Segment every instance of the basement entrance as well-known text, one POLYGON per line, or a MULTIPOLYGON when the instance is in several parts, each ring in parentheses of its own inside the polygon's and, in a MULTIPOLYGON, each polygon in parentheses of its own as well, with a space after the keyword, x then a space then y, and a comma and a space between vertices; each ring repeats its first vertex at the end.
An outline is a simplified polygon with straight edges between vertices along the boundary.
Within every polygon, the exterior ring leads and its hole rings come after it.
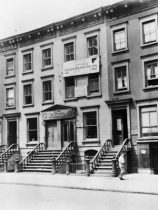
POLYGON ((112 127, 113 143, 115 145, 121 145, 126 138, 128 138, 127 120, 127 111, 125 107, 124 109, 122 109, 112 110, 112 127))
POLYGON ((154 174, 158 174, 158 143, 152 143, 150 147, 150 166, 153 171, 154 174))

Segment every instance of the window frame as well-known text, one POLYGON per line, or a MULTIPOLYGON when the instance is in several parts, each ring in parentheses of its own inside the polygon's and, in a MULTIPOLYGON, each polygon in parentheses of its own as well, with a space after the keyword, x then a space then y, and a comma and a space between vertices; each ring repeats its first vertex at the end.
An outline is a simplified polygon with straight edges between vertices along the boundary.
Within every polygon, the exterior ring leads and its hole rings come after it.
POLYGON ((24 83, 23 86, 23 107, 35 106, 34 105, 34 95, 33 82, 26 82, 28 83, 24 83), (30 85, 31 87, 31 97, 32 103, 26 104, 26 103, 25 92, 24 94, 25 90, 26 85, 27 86, 30 85))
POLYGON ((152 103, 144 102, 146 103, 141 103, 137 105, 137 111, 138 127, 138 138, 141 140, 149 140, 149 141, 153 139, 156 140, 158 137, 158 136, 142 136, 141 133, 141 108, 146 108, 154 106, 155 106, 157 107, 156 109, 157 113, 156 117, 157 115, 157 124, 158 126, 158 102, 150 102, 152 103))
POLYGON ((27 142, 28 144, 31 143, 29 144, 33 143, 37 143, 39 140, 39 132, 40 134, 39 129, 39 116, 33 116, 35 115, 31 116, 27 116, 26 119, 26 132, 27 142), (33 141, 29 141, 29 135, 28 124, 28 120, 32 120, 30 119, 37 119, 37 140, 33 141))
POLYGON ((54 90, 53 85, 53 77, 47 77, 45 78, 45 77, 40 79, 42 79, 42 104, 46 104, 51 103, 54 101, 54 97, 53 99, 54 95, 53 88, 54 90), (51 82, 51 100, 44 100, 44 83, 47 82, 51 82))
POLYGON ((75 60, 75 46, 74 41, 70 41, 65 43, 64 44, 64 62, 67 62, 75 60), (72 44, 73 46, 73 53, 66 54, 66 48, 67 46, 71 47, 68 45, 72 44), (73 59, 67 60, 67 58, 66 60, 67 56, 72 56, 73 54, 73 59))
POLYGON ((122 63, 121 63, 113 65, 113 82, 114 80, 113 85, 113 92, 116 93, 123 93, 128 92, 130 87, 129 80, 129 62, 124 62, 122 63), (127 87, 126 89, 124 88, 119 89, 121 90, 117 90, 116 85, 116 73, 117 69, 121 68, 122 67, 126 67, 126 71, 127 83, 127 87))
POLYGON ((76 77, 65 77, 65 100, 69 100, 77 98, 75 96, 75 94, 76 80, 76 77), (74 81, 74 86, 67 86, 70 87, 74 87, 73 92, 74 92, 73 96, 74 95, 73 97, 66 97, 67 95, 67 90, 66 92, 67 87, 66 84, 66 80, 70 79, 69 80, 73 79, 74 81))
POLYGON ((141 28, 140 32, 141 44, 141 46, 146 46, 154 44, 158 42, 158 20, 157 22, 158 17, 157 14, 143 18, 140 19, 140 30, 141 28), (153 20, 155 21, 156 29, 156 37, 155 41, 150 41, 146 43, 145 44, 144 37, 144 32, 143 25, 146 23, 153 21, 153 20))
POLYGON ((113 26, 111 29, 111 34, 112 40, 111 38, 112 44, 112 53, 118 53, 116 52, 120 53, 119 52, 127 51, 128 49, 128 34, 127 27, 127 23, 123 23, 125 24, 116 25, 118 26, 113 26), (120 31, 120 30, 124 30, 125 32, 125 46, 124 48, 116 49, 115 46, 115 32, 120 31))
POLYGON ((40 46, 41 48, 41 60, 42 64, 41 62, 42 70, 45 70, 53 68, 53 43, 51 42, 52 43, 47 43, 40 46), (50 55, 49 60, 50 58, 50 64, 48 65, 44 65, 44 51, 47 51, 45 50, 50 50, 50 55))
POLYGON ((16 107, 16 98, 15 85, 7 85, 6 90, 6 98, 5 109, 15 109, 16 107), (14 93, 13 102, 14 102, 13 106, 7 106, 7 102, 8 98, 7 94, 7 90, 10 90, 8 89, 13 89, 13 95, 14 93))
POLYGON ((10 77, 15 76, 15 56, 7 56, 6 59, 6 77, 10 77), (9 59, 13 59, 13 63, 12 74, 9 75, 8 72, 9 68, 8 70, 8 60, 11 60, 9 59))
MULTIPOLYGON (((142 58, 142 68, 143 82, 143 89, 147 89, 145 90, 149 89, 158 88, 158 84, 156 85, 146 86, 147 80, 146 82, 147 77, 145 65, 145 63, 152 61, 157 60, 158 63, 158 53, 157 55, 149 56, 145 58, 142 58)), ((158 81, 158 78, 155 78, 155 81, 157 79, 158 81)))
POLYGON ((89 74, 88 77, 88 87, 87 96, 89 96, 94 97, 92 96, 100 95, 101 94, 101 90, 100 79, 100 73, 96 73, 94 74, 89 74), (95 75, 99 76, 98 77, 98 92, 94 92, 90 91, 90 82, 91 78, 89 78, 95 75))
POLYGON ((100 137, 99 130, 99 109, 97 109, 91 108, 93 109, 88 109, 87 111, 87 109, 82 112, 83 126, 83 142, 86 142, 84 143, 89 142, 98 142, 100 137), (96 138, 86 138, 86 133, 85 128, 86 130, 85 125, 85 115, 89 113, 91 113, 94 112, 96 113, 96 122, 97 136, 96 138))
MULTIPOLYGON (((90 36, 87 36, 87 57, 97 57, 99 54, 99 38, 98 33, 96 34, 94 34, 90 36), (97 50, 97 54, 91 55, 89 53, 89 48, 90 50, 89 45, 90 44, 88 44, 90 39, 94 38, 95 37, 96 37, 97 43, 97 48, 96 46, 97 50)), ((94 46, 90 47, 92 48, 96 47, 94 46)))
POLYGON ((33 71, 33 50, 25 50, 27 51, 23 51, 23 74, 26 74, 34 72, 33 71), (31 67, 30 69, 25 69, 25 65, 27 65, 28 63, 27 61, 27 64, 25 64, 25 56, 26 56, 30 55, 31 61, 29 62, 31 67))

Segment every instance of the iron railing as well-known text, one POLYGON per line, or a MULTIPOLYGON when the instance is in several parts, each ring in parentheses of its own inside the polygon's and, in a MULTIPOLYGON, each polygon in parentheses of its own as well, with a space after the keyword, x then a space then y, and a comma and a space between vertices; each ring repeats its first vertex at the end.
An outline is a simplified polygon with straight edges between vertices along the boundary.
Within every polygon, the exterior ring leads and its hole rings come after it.
POLYGON ((34 156, 38 154, 38 152, 44 149, 45 149, 45 144, 43 143, 39 143, 39 144, 35 146, 33 150, 29 152, 29 153, 19 164, 19 169, 20 171, 24 168, 29 164, 30 160, 32 160, 34 156))
POLYGON ((7 148, 4 152, 3 151, 1 155, 0 153, 0 157, 1 163, 5 163, 3 162, 6 161, 16 152, 19 152, 20 151, 19 146, 18 144, 13 144, 7 148))
POLYGON ((7 148, 7 146, 5 145, 0 145, 0 154, 4 152, 7 148))
POLYGON ((64 162, 71 157, 76 148, 76 143, 75 141, 71 141, 66 147, 60 154, 57 158, 56 161, 56 170, 58 170, 61 166, 61 164, 62 166, 64 162))
POLYGON ((90 171, 93 172, 94 168, 99 165, 99 161, 100 162, 102 157, 107 153, 108 153, 109 150, 112 146, 112 141, 113 140, 110 139, 106 140, 106 141, 100 149, 96 154, 92 160, 90 162, 90 171))

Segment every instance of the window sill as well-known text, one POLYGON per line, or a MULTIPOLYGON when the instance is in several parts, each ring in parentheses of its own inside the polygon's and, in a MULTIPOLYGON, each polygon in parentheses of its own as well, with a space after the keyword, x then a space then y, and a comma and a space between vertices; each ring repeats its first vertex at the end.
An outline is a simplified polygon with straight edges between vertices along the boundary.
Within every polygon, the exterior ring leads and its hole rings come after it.
POLYGON ((49 67, 44 67, 40 70, 42 71, 44 71, 48 70, 53 69, 53 66, 47 66, 49 67))
POLYGON ((98 97, 102 97, 102 94, 98 93, 99 94, 92 94, 87 96, 87 99, 95 98, 98 97))
POLYGON ((22 72, 23 75, 32 74, 34 73, 33 70, 28 70, 30 71, 22 72))
POLYGON ((35 146, 38 144, 38 141, 31 141, 27 143, 26 142, 26 146, 32 146, 30 147, 35 146))
POLYGON ((5 79, 13 78, 17 76, 14 74, 13 75, 5 76, 5 79))
POLYGON ((142 88, 144 89, 143 90, 144 92, 149 91, 151 91, 155 89, 158 89, 158 85, 155 86, 142 88))
POLYGON ((114 91, 113 95, 126 94, 130 94, 132 92, 128 90, 124 90, 120 91, 122 90, 115 92, 114 91))
POLYGON ((156 41, 151 43, 146 44, 142 44, 141 47, 142 48, 151 47, 155 45, 158 45, 158 42, 156 41))
POLYGON ((16 109, 16 107, 14 106, 12 107, 6 107, 5 110, 9 110, 16 109))
POLYGON ((129 49, 127 47, 126 49, 115 51, 112 52, 112 55, 118 54, 121 53, 119 54, 129 52, 129 49))
POLYGON ((54 104, 54 101, 47 101, 49 102, 44 102, 43 101, 42 106, 47 105, 54 104))
POLYGON ((138 143, 149 142, 156 142, 157 141, 158 143, 158 136, 153 136, 155 137, 152 136, 150 137, 144 137, 138 138, 138 143))
POLYGON ((34 104, 30 104, 26 105, 23 105, 23 108, 32 107, 34 107, 34 104))
POLYGON ((75 101, 79 100, 76 98, 71 98, 69 99, 65 99, 64 102, 75 101))
POLYGON ((86 144, 93 143, 99 143, 101 142, 97 139, 85 139, 87 140, 83 140, 82 143, 84 144, 88 143, 86 144))

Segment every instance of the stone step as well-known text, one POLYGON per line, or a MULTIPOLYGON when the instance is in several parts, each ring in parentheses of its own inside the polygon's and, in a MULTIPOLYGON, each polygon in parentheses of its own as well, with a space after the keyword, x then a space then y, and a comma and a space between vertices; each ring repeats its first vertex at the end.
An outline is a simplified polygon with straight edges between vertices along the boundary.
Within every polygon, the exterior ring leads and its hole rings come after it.
POLYGON ((25 168, 30 169, 50 169, 51 171, 52 167, 53 166, 46 165, 48 166, 44 165, 39 165, 41 166, 37 165, 28 165, 24 168, 27 169, 25 168))
POLYGON ((21 170, 24 172, 49 172, 50 174, 51 170, 49 169, 30 169, 29 168, 21 170))

